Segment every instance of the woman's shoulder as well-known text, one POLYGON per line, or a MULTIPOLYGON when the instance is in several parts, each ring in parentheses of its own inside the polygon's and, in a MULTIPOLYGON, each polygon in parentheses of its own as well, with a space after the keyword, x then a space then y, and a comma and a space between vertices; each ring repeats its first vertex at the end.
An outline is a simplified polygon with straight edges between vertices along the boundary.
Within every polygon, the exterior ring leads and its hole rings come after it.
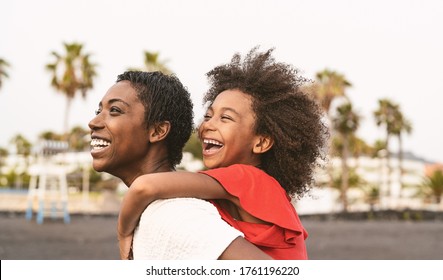
POLYGON ((183 210, 185 210, 187 213, 200 212, 204 211, 210 213, 218 213, 213 205, 213 204, 205 200, 200 199, 196 198, 173 198, 169 199, 159 199, 154 201, 147 207, 143 213, 146 216, 160 213, 165 214, 169 212, 174 213, 174 214, 183 210))
MULTIPOLYGON (((222 184, 224 183, 220 181, 226 181, 234 183, 234 182, 251 184, 252 183, 260 183, 252 185, 264 185, 281 188, 281 187, 277 180, 256 166, 243 164, 234 164, 227 167, 216 168, 199 172, 208 175, 216 179, 222 184)), ((251 187, 251 185, 248 186, 251 187)))

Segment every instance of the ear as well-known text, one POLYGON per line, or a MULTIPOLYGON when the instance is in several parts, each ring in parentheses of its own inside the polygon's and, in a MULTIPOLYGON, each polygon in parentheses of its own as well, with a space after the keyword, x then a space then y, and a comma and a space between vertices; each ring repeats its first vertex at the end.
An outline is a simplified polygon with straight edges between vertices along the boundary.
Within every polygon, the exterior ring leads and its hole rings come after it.
POLYGON ((155 124, 150 127, 148 134, 149 132, 149 142, 154 143, 154 142, 158 142, 163 140, 166 138, 170 131, 171 126, 169 121, 164 121, 155 124))
POLYGON ((269 136, 258 135, 254 144, 253 149, 253 153, 260 154, 264 153, 268 151, 272 148, 274 142, 273 138, 272 138, 269 136))

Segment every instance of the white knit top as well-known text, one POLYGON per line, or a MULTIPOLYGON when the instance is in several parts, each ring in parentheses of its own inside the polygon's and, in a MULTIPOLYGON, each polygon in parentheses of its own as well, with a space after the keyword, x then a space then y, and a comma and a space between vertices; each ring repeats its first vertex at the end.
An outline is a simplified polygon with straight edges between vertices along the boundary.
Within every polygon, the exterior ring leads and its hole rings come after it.
POLYGON ((142 215, 138 227, 135 232, 133 242, 133 256, 135 260, 140 259, 163 260, 213 260, 217 259, 235 238, 243 235, 243 234, 222 220, 216 208, 210 203, 203 200, 192 198, 177 198, 175 199, 157 200, 150 204, 142 215))

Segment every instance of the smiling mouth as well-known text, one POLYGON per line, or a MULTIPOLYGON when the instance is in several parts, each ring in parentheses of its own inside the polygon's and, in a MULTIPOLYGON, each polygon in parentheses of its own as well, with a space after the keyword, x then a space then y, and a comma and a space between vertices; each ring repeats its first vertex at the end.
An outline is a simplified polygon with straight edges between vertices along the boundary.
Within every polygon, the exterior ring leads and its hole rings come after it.
POLYGON ((210 139, 203 139, 203 149, 204 153, 213 153, 217 151, 223 147, 224 146, 223 143, 220 142, 216 140, 210 139))
POLYGON ((100 150, 107 147, 111 144, 110 142, 103 139, 95 138, 93 138, 90 144, 92 148, 92 150, 100 150))

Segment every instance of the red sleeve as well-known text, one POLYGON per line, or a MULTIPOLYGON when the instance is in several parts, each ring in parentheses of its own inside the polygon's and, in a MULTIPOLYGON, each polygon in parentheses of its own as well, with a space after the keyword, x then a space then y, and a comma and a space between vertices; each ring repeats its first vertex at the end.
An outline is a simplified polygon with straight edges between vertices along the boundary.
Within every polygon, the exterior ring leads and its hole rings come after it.
POLYGON ((297 215, 288 195, 276 180, 263 171, 253 166, 248 165, 236 164, 228 167, 202 171, 200 172, 208 175, 215 179, 225 188, 228 193, 239 198, 240 204, 243 209, 252 215, 262 220, 299 233, 303 233, 304 229, 300 223, 297 215))

